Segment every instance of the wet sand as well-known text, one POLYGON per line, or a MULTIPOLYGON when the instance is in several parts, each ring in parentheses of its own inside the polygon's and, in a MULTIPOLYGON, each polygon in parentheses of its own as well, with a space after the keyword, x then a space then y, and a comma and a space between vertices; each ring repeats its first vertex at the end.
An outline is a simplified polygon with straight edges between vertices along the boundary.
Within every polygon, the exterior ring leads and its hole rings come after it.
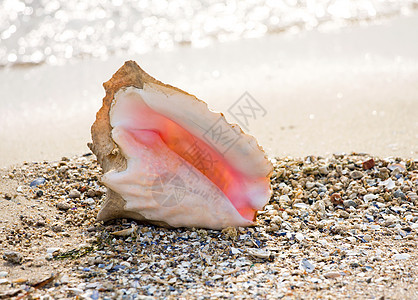
POLYGON ((27 161, 56 160, 65 155, 69 156, 87 152, 86 143, 90 141, 90 128, 105 92, 101 86, 127 59, 134 59, 150 74, 164 82, 177 86, 203 99, 215 110, 225 112, 228 119, 233 122, 238 121, 227 110, 247 91, 266 111, 266 115, 250 119, 246 127, 249 133, 255 135, 270 156, 289 156, 298 157, 312 154, 325 155, 336 152, 366 152, 381 156, 397 156, 417 158, 418 154, 418 121, 415 114, 418 109, 418 37, 412 28, 418 28, 418 16, 385 21, 381 24, 365 27, 357 26, 337 32, 322 33, 313 31, 294 35, 277 35, 256 39, 225 43, 202 49, 183 48, 170 52, 155 52, 135 57, 124 57, 112 58, 107 61, 78 61, 62 66, 43 66, 0 70, 0 166, 7 166, 27 161))

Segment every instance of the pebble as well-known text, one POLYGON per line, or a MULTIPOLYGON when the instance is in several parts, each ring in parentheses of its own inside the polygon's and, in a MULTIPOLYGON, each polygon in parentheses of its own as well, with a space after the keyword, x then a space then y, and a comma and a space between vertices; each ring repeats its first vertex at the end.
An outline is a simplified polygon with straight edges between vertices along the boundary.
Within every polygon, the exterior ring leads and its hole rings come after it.
POLYGON ((71 208, 71 205, 65 202, 58 202, 56 205, 58 209, 65 211, 71 208))
POLYGON ((19 252, 13 251, 6 251, 8 252, 4 252, 4 259, 9 262, 15 264, 21 264, 23 260, 23 256, 19 252))
POLYGON ((84 291, 83 289, 75 288, 68 288, 67 290, 75 294, 75 295, 79 295, 83 293, 84 291))
POLYGON ((368 170, 373 168, 375 166, 375 162, 373 158, 371 159, 370 159, 366 161, 362 162, 362 166, 364 170, 368 170))
POLYGON ((343 203, 344 206, 347 207, 355 207, 353 208, 357 207, 357 203, 355 201, 351 200, 344 200, 343 203))
POLYGON ((71 198, 79 198, 81 197, 81 193, 77 190, 71 190, 68 195, 70 199, 71 198))
POLYGON ((341 195, 338 193, 333 193, 330 198, 331 203, 335 205, 339 205, 343 204, 343 201, 341 195))
POLYGON ((0 284, 9 284, 9 280, 6 278, 0 278, 0 284))
POLYGON ((350 173, 350 177, 356 180, 359 179, 361 179, 364 175, 361 171, 355 170, 350 173))
POLYGON ((70 279, 69 281, 69 276, 67 274, 63 274, 65 275, 61 276, 60 280, 59 280, 61 284, 65 284, 69 283, 70 279))
POLYGON ((405 194, 399 189, 397 190, 394 192, 393 191, 393 195, 395 198, 399 198, 406 199, 405 194))
POLYGON ((85 203, 88 205, 95 205, 95 200, 92 198, 88 198, 84 200, 84 204, 85 203))
POLYGON ((312 189, 315 185, 315 183, 310 181, 307 181, 305 186, 307 186, 305 187, 309 190, 312 189))
POLYGON ((231 247, 231 252, 233 255, 238 254, 242 253, 240 252, 242 251, 234 247, 231 247))
POLYGON ((318 169, 319 173, 323 175, 328 175, 329 173, 328 167, 326 166, 320 166, 318 169))
POLYGON ((331 279, 341 277, 341 273, 339 272, 328 272, 323 275, 326 278, 331 279))
POLYGON ((349 216, 350 216, 348 212, 344 211, 340 211, 339 216, 343 218, 349 218, 349 216))
MULTIPOLYGON (((24 173, 14 172, 18 185, 41 176, 47 179, 42 188, 44 195, 37 203, 47 200, 55 212, 50 216, 40 217, 45 211, 22 218, 13 230, 0 225, 0 240, 4 249, 26 249, 25 239, 33 243, 29 251, 38 257, 32 262, 29 255, 22 267, 29 271, 46 269, 53 265, 54 270, 64 275, 49 286, 36 291, 35 297, 59 299, 74 297, 85 299, 203 298, 207 295, 220 298, 337 298, 376 297, 382 294, 383 285, 390 282, 396 290, 406 291, 401 287, 413 285, 418 225, 417 197, 418 177, 418 162, 403 173, 384 167, 396 163, 412 165, 397 158, 374 159, 375 166, 365 171, 362 162, 367 161, 369 156, 341 154, 337 157, 279 158, 275 160, 275 174, 281 174, 272 178, 273 194, 270 202, 258 216, 254 226, 246 228, 229 228, 221 231, 189 228, 169 229, 156 226, 139 225, 129 220, 114 220, 104 224, 94 221, 105 190, 98 181, 101 173, 92 156, 57 162, 55 168, 48 164, 26 164, 24 173), (81 256, 74 260, 70 258, 54 260, 58 247, 81 256), (77 242, 70 244, 60 243, 62 239, 78 233, 77 242), (360 181, 350 176, 355 170, 363 173, 360 181), (79 191, 80 197, 70 198, 68 191, 79 191), (58 207, 60 202, 68 204, 64 214, 58 207), (111 233, 129 230, 129 235, 115 235, 111 233), (321 174, 318 168, 327 166, 328 174, 321 174), (21 175, 29 172, 33 177, 29 180, 21 175), (38 239, 49 243, 36 247, 38 239), (38 218, 42 220, 43 226, 37 227, 38 218), (65 172, 58 171, 65 166, 65 172)), ((8 282, 24 290, 27 285, 25 275, 16 282, 8 282)), ((21 196, 32 200, 34 190, 23 187, 21 196)), ((14 268, 6 263, 6 268, 14 268)))
POLYGON ((0 271, 0 278, 7 277, 8 276, 8 272, 4 271, 0 271))

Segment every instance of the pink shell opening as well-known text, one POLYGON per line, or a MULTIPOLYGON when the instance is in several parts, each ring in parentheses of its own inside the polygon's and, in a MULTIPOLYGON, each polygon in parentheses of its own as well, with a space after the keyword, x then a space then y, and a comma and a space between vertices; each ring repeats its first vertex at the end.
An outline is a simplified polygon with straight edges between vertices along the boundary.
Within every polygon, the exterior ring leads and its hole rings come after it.
MULTIPOLYGON (((242 217, 251 221, 255 221, 256 211, 263 208, 270 196, 270 183, 267 177, 256 177, 246 174, 230 164, 223 154, 218 149, 201 138, 194 135, 188 130, 174 121, 170 117, 156 111, 149 107, 139 93, 125 91, 116 96, 110 112, 111 125, 113 128, 122 127, 138 142, 148 147, 157 153, 159 151, 158 140, 161 139, 167 147, 202 173, 222 191, 242 217)), ((122 147, 121 151, 131 151, 122 147)))

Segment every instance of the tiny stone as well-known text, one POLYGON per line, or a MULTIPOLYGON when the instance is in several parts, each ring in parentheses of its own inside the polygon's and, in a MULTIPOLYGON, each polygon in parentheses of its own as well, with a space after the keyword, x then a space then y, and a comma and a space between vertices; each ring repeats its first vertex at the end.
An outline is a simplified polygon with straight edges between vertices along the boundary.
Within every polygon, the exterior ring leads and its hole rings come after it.
POLYGON ((414 192, 408 192, 407 195, 409 199, 410 197, 411 201, 415 201, 418 200, 418 194, 414 192))
POLYGON ((355 201, 351 200, 344 200, 343 203, 344 206, 347 207, 355 207, 353 208, 357 207, 357 203, 355 201))
POLYGON ((339 215, 340 215, 340 217, 344 218, 348 218, 349 217, 349 213, 345 211, 341 211, 339 215))
POLYGON ((297 234, 296 232, 295 238, 300 242, 304 240, 304 235, 302 233, 298 232, 297 234))
POLYGON ((79 191, 75 190, 71 190, 68 195, 70 198, 80 198, 81 194, 79 191))
POLYGON ((341 275, 341 273, 339 272, 327 272, 329 273, 325 273, 324 276, 324 277, 329 279, 334 278, 340 277, 341 275))
POLYGON ((11 200, 12 198, 12 197, 9 193, 5 193, 4 196, 5 199, 7 200, 11 200))
POLYGON ((390 170, 385 167, 383 167, 379 169, 379 177, 384 180, 388 178, 390 173, 389 171, 390 170))
POLYGON ((362 166, 364 170, 368 170, 374 167, 375 166, 375 162, 373 158, 371 159, 370 159, 366 161, 365 160, 362 164, 362 166))
POLYGON ((371 237, 371 236, 367 234, 363 236, 363 238, 366 242, 370 242, 372 238, 371 237))
POLYGON ((15 279, 11 282, 19 284, 26 283, 28 280, 25 278, 19 278, 15 279))
POLYGON ((96 196, 96 192, 92 189, 91 189, 87 191, 86 194, 88 197, 95 197, 96 196))
POLYGON ((94 199, 90 198, 87 198, 84 202, 89 205, 94 205, 95 203, 94 199))
POLYGON ((8 284, 9 282, 10 281, 6 278, 0 278, 0 284, 8 284))
POLYGON ((54 225, 52 226, 51 227, 52 231, 57 233, 58 232, 62 232, 63 230, 62 226, 60 225, 54 225))
POLYGON ((331 195, 330 200, 332 204, 337 205, 343 204, 342 198, 340 194, 339 193, 335 193, 331 195))
POLYGON ((359 179, 361 179, 364 175, 361 171, 355 170, 354 172, 353 170, 350 174, 350 177, 356 180, 359 179))
POLYGON ((63 202, 58 202, 60 203, 56 203, 58 204, 56 205, 58 209, 66 211, 66 210, 70 209, 71 206, 67 203, 63 202))
POLYGON ((393 195, 395 198, 399 198, 406 199, 405 194, 399 189, 397 190, 393 193, 393 195))
POLYGON ((310 181, 307 181, 306 183, 306 187, 308 190, 313 188, 315 185, 315 183, 310 181))
POLYGON ((84 291, 82 289, 76 288, 68 288, 68 292, 69 291, 77 295, 82 294, 84 291))
POLYGON ((7 251, 9 252, 5 252, 4 255, 5 260, 6 260, 11 263, 16 264, 21 264, 23 259, 22 253, 21 255, 20 253, 13 251, 7 251))
POLYGON ((355 165, 351 163, 352 164, 348 164, 347 167, 349 170, 354 170, 355 169, 355 165))
POLYGON ((0 271, 0 278, 7 277, 8 276, 8 272, 4 271, 0 271))
POLYGON ((319 173, 323 175, 327 175, 329 172, 328 167, 326 166, 322 166, 318 168, 319 173))

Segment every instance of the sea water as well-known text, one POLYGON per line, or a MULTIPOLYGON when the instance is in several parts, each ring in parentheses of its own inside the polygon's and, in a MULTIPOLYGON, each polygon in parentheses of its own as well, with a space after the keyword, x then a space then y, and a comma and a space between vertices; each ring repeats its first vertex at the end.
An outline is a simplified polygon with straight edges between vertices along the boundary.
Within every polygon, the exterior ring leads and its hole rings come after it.
POLYGON ((133 54, 144 53, 157 49, 169 50, 180 45, 189 45, 193 47, 204 47, 213 43, 256 37, 282 32, 293 33, 316 28, 322 29, 339 28, 355 23, 369 22, 390 16, 407 15, 418 8, 418 0, 404 0, 400 1, 384 0, 254 0, 247 1, 237 0, 220 1, 186 0, 110 0, 2 0, 0 4, 0 66, 12 65, 48 63, 53 65, 62 64, 70 59, 88 57, 104 59, 114 54, 133 54))

